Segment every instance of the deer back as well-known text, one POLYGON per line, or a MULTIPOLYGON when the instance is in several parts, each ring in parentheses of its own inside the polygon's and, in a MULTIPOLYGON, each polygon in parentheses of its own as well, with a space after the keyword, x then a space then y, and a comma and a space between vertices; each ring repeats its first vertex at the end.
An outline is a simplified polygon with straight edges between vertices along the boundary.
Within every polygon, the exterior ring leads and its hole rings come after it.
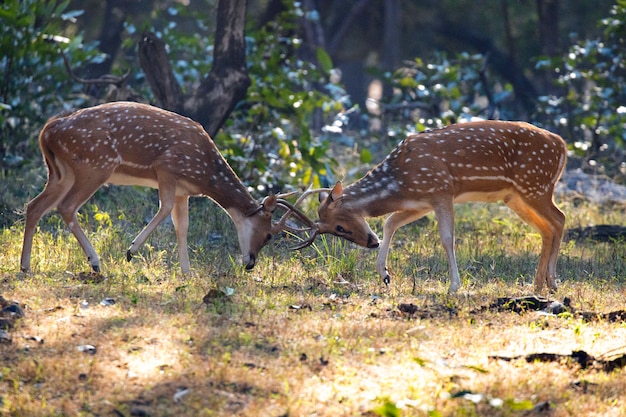
POLYGON ((481 121, 464 123, 409 136, 396 147, 385 160, 359 181, 346 188, 345 193, 351 201, 372 201, 367 204, 367 215, 374 216, 396 211, 408 201, 425 200, 442 194, 451 195, 456 202, 473 200, 496 201, 510 188, 530 199, 541 199, 552 195, 554 187, 560 176, 565 165, 567 150, 565 142, 557 135, 524 122, 481 121))
POLYGON ((186 117, 148 105, 130 102, 113 102, 77 111, 67 116, 54 118, 46 124, 40 137, 40 148, 49 150, 56 160, 62 160, 71 165, 75 171, 85 170, 93 175, 106 176, 106 182, 122 185, 143 185, 158 188, 159 178, 166 175, 175 180, 178 195, 207 195, 227 209, 234 201, 244 199, 246 203, 245 211, 254 209, 256 204, 201 125, 186 117))

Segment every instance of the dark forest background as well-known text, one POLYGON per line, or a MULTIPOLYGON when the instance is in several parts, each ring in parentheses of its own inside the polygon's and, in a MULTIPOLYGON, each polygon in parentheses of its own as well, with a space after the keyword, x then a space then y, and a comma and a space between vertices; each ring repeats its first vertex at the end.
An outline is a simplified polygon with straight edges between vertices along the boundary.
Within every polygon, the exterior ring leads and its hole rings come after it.
POLYGON ((345 0, 341 1, 219 0, 6 0, 0 10, 0 134, 0 173, 3 214, 12 213, 17 201, 26 201, 34 192, 19 187, 35 175, 39 191, 45 178, 36 136, 47 118, 61 111, 122 99, 146 102, 190 116, 203 124, 244 182, 258 192, 329 183, 337 177, 350 178, 349 168, 378 162, 405 134, 474 117, 528 121, 561 134, 570 145, 575 166, 626 183, 623 143, 626 136, 626 0, 570 0, 345 0), (342 149, 349 149, 354 159, 338 161, 342 149))

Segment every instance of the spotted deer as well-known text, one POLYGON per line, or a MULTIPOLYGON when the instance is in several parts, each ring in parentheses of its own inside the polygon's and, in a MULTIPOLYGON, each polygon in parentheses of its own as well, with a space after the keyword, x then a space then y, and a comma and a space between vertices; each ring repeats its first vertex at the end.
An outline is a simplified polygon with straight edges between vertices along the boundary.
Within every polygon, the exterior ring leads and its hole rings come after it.
POLYGON ((148 186, 159 189, 159 209, 154 217, 133 241, 127 252, 128 262, 157 226, 171 214, 177 238, 180 264, 183 274, 190 271, 187 243, 188 221, 188 197, 201 195, 209 197, 224 209, 234 222, 246 269, 253 268, 260 249, 275 235, 285 228, 286 217, 272 225, 272 214, 278 205, 288 209, 286 216, 294 213, 302 219, 307 218, 280 196, 268 196, 260 203, 255 201, 226 161, 201 125, 183 116, 151 106, 132 102, 114 102, 80 110, 63 117, 54 117, 45 124, 39 136, 39 143, 48 171, 48 179, 44 190, 27 204, 24 237, 21 259, 21 271, 30 271, 32 246, 35 229, 42 216, 56 207, 65 222, 78 241, 94 271, 100 271, 100 259, 77 221, 77 211, 104 184, 148 186))
POLYGON ((339 181, 322 200, 318 210, 319 220, 309 240, 304 242, 301 247, 311 244, 318 233, 330 233, 369 248, 379 247, 379 240, 364 219, 391 213, 383 225, 383 237, 376 264, 377 271, 386 284, 390 279, 386 260, 393 235, 398 228, 434 211, 438 224, 438 231, 449 262, 450 285, 449 292, 454 293, 460 286, 454 243, 454 204, 472 201, 493 202, 501 200, 527 223, 539 231, 542 241, 542 248, 534 283, 536 291, 541 292, 546 282, 550 290, 556 290, 556 264, 566 216, 555 205, 553 199, 554 188, 565 166, 567 153, 566 143, 557 135, 524 122, 476 121, 446 127, 408 136, 388 155, 386 159, 362 178, 344 189, 339 181))

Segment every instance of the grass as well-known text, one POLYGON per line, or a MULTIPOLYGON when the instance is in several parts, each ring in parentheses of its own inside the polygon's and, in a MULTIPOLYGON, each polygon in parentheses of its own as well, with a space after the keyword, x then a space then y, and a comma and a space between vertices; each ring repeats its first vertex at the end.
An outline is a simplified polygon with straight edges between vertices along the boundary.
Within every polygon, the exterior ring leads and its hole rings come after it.
MULTIPOLYGON (((530 295, 540 244, 539 237, 508 210, 497 205, 477 204, 458 206, 456 218, 458 260, 463 286, 457 296, 447 296, 447 265, 432 218, 399 229, 388 261, 394 277, 386 289, 374 271, 375 253, 334 238, 318 239, 313 247, 299 253, 287 253, 284 242, 276 242, 263 250, 256 269, 246 273, 234 260, 239 257, 233 223, 207 200, 195 200, 191 207, 190 248, 193 272, 189 277, 180 275, 172 225, 161 226, 130 264, 123 260, 126 249, 156 205, 153 193, 139 194, 146 207, 131 195, 114 188, 102 190, 81 219, 103 262, 103 282, 81 280, 88 266, 76 241, 60 224, 58 215, 45 217, 35 238, 32 275, 17 273, 23 228, 19 223, 0 231, 0 295, 23 304, 26 315, 9 331, 13 343, 0 345, 0 414, 10 416, 538 416, 626 416, 626 378, 624 368, 608 373, 568 363, 532 363, 489 359, 491 355, 511 356, 545 352, 568 354, 578 349, 600 358, 626 353, 626 323, 585 322, 568 315, 556 316, 480 309, 503 296, 530 295), (403 314, 397 306, 409 302, 425 313, 424 318, 403 314), (79 352, 80 345, 94 345, 95 353, 79 352), (115 300, 114 305, 100 305, 107 296, 115 300)), ((625 309, 626 243, 564 242, 559 261, 560 288, 554 299, 570 298, 577 309, 602 312, 625 309)), ((570 227, 604 223, 625 224, 624 207, 596 207, 573 201, 560 201, 570 227)), ((380 232, 380 219, 372 221, 380 232)))

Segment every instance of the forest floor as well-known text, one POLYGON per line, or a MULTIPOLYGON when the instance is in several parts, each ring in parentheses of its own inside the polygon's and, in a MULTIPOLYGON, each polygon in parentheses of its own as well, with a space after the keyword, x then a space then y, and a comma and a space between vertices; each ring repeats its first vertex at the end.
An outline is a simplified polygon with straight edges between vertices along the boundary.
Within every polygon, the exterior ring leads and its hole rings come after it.
MULTIPOLYGON (((541 238, 507 209, 495 204, 469 204, 456 207, 457 257, 462 276, 462 289, 455 295, 447 295, 448 267, 431 217, 399 230, 388 261, 394 277, 386 288, 374 271, 375 253, 334 238, 319 239, 313 247, 291 254, 282 240, 263 249, 256 269, 247 273, 236 262, 238 250, 232 222, 208 200, 191 208, 190 246, 193 272, 188 277, 179 274, 174 235, 170 225, 161 226, 129 264, 123 256, 144 215, 120 217, 112 210, 88 206, 82 221, 103 262, 103 274, 86 273, 88 266, 74 238, 59 223, 58 216, 48 216, 35 237, 32 274, 17 273, 23 228, 18 224, 0 233, 0 293, 4 298, 0 347, 0 414, 10 416, 580 416, 626 416, 626 242, 564 241, 559 260, 559 291, 534 297, 532 285, 541 238)), ((567 228, 601 224, 626 225, 624 205, 598 206, 572 200, 558 202, 568 217, 567 228)), ((380 220, 375 220, 373 229, 381 231, 380 220)))

